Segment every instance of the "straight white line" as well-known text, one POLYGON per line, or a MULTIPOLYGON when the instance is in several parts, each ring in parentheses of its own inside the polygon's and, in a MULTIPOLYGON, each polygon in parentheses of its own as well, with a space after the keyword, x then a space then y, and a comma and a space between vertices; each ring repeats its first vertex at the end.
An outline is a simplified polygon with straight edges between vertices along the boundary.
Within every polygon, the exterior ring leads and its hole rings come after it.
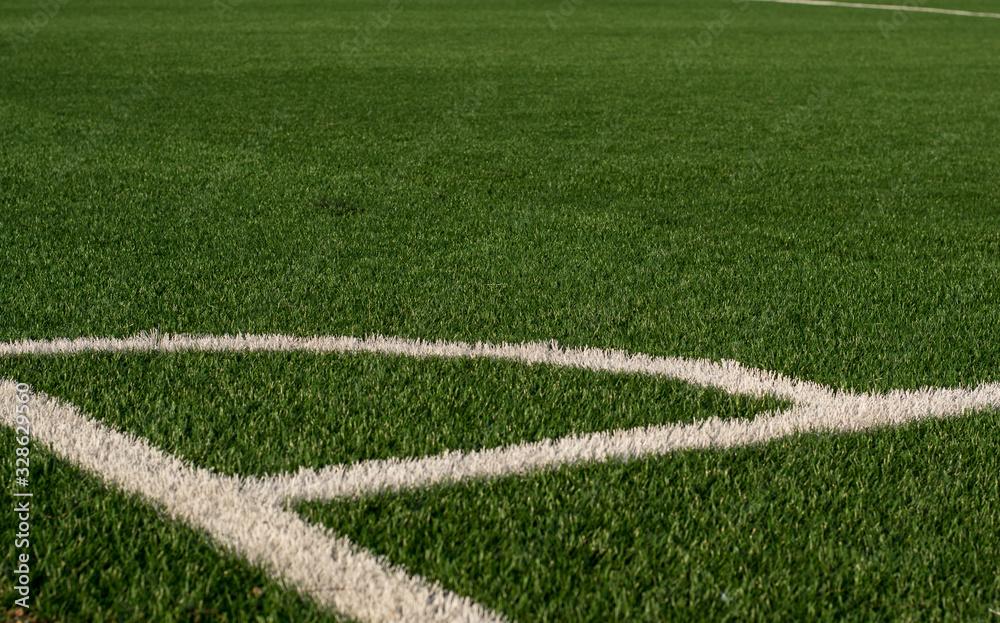
MULTIPOLYGON (((248 486, 241 477, 221 475, 190 466, 150 445, 144 440, 109 428, 83 415, 75 406, 62 404, 40 393, 31 394, 28 404, 33 437, 48 446, 54 453, 127 492, 137 493, 162 506, 173 518, 205 531, 232 551, 282 578, 323 606, 366 622, 481 621, 500 621, 504 618, 463 597, 396 567, 392 567, 346 539, 308 523, 293 512, 284 510, 280 499, 261 497, 262 489, 248 486)), ((5 425, 13 427, 17 392, 15 383, 0 379, 0 417, 5 425)))
POLYGON ((944 418, 987 407, 1000 407, 1000 383, 982 384, 974 390, 952 389, 932 389, 883 395, 833 394, 823 399, 799 403, 784 412, 762 414, 751 420, 724 420, 714 417, 692 424, 657 426, 575 436, 466 453, 455 452, 415 459, 391 459, 325 467, 318 471, 303 467, 298 473, 279 475, 260 480, 256 485, 270 491, 268 495, 297 500, 317 500, 360 496, 387 490, 400 490, 447 482, 508 476, 583 462, 602 462, 618 459, 625 460, 664 454, 685 449, 725 448, 763 443, 798 433, 819 432, 856 432, 903 424, 928 418, 944 418))
POLYGON ((884 5, 840 2, 829 0, 752 0, 750 1, 806 5, 869 9, 934 13, 951 15, 992 18, 1000 18, 1000 14, 965 11, 903 5, 884 5))

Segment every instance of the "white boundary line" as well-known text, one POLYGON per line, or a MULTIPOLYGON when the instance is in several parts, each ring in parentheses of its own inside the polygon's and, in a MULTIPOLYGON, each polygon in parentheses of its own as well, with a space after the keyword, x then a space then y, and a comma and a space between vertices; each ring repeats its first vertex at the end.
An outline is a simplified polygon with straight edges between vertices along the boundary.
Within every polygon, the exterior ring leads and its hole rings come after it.
POLYGON ((396 337, 370 336, 364 339, 346 336, 303 337, 284 335, 213 335, 159 334, 154 332, 141 334, 128 338, 88 338, 20 341, 0 344, 0 356, 25 354, 54 355, 90 352, 289 352, 338 353, 361 352, 419 357, 466 358, 488 358, 514 361, 527 364, 545 364, 615 373, 642 373, 672 378, 737 394, 755 396, 774 395, 791 400, 810 399, 831 394, 831 389, 816 383, 789 378, 777 373, 749 368, 729 359, 718 363, 710 360, 632 354, 624 351, 589 348, 562 348, 555 341, 512 344, 472 343, 439 340, 434 342, 396 337))
POLYGON ((800 433, 821 432, 857 432, 932 418, 943 418, 986 407, 1000 407, 1000 384, 990 384, 971 390, 928 390, 916 392, 895 392, 885 396, 841 395, 827 400, 797 404, 784 412, 759 414, 754 420, 724 420, 714 417, 691 424, 657 426, 582 435, 471 452, 450 452, 431 457, 367 461, 350 465, 329 466, 318 470, 303 467, 297 474, 285 474, 258 480, 255 485, 270 491, 270 496, 298 500, 322 500, 371 494, 386 490, 401 490, 440 483, 509 476, 583 462, 604 462, 617 459, 626 460, 690 449, 726 448, 759 444, 800 433))
POLYGON ((376 335, 363 339, 345 336, 301 337, 282 335, 239 335, 235 336, 161 335, 153 333, 127 338, 92 338, 22 341, 0 345, 0 356, 22 354, 51 355, 90 352, 304 352, 327 353, 369 352, 417 357, 490 358, 616 373, 640 373, 676 379, 734 394, 757 396, 773 395, 794 402, 786 412, 760 414, 753 421, 710 418, 701 422, 604 432, 468 452, 450 452, 422 458, 375 460, 315 469, 302 467, 297 473, 246 479, 244 487, 260 488, 261 494, 277 499, 314 500, 365 495, 387 489, 394 490, 469 479, 506 476, 583 461, 637 458, 689 448, 727 447, 760 443, 795 433, 825 431, 849 432, 900 424, 927 417, 945 417, 988 406, 1000 406, 1000 383, 984 384, 972 390, 932 388, 878 394, 837 391, 817 383, 790 378, 774 372, 749 368, 735 361, 712 362, 708 360, 661 357, 589 348, 560 348, 554 341, 511 344, 432 342, 376 335))
MULTIPOLYGON (((33 438, 47 445, 54 453, 130 493, 138 493, 164 508, 171 517, 203 530, 237 554, 262 567, 314 599, 320 605, 367 622, 500 621, 504 619, 469 600, 381 560, 346 539, 307 522, 293 512, 284 509, 280 499, 261 497, 262 489, 250 487, 239 477, 222 475, 191 466, 155 448, 145 440, 110 428, 85 416, 76 408, 40 394, 31 394, 28 404, 33 438)), ((0 415, 5 425, 13 427, 17 394, 14 382, 0 379, 0 415)))
MULTIPOLYGON (((118 432, 83 415, 77 408, 36 393, 30 400, 35 437, 59 455, 127 491, 138 493, 164 506, 171 515, 203 530, 233 550, 295 586, 321 604, 365 621, 500 621, 503 617, 379 559, 345 539, 306 522, 285 507, 290 501, 327 499, 479 478, 495 478, 586 461, 596 462, 663 454, 682 449, 734 447, 765 442, 797 433, 861 431, 931 418, 947 417, 986 407, 1000 407, 1000 383, 984 383, 973 389, 931 388, 882 394, 846 392, 725 361, 721 363, 592 349, 561 349, 555 342, 493 345, 377 337, 203 336, 144 334, 133 338, 30 341, 0 344, 0 356, 23 354, 66 354, 86 352, 299 351, 322 353, 370 352, 425 357, 492 358, 620 373, 642 373, 678 379, 732 393, 757 396, 774 395, 794 401, 793 408, 761 415, 752 420, 724 420, 714 417, 694 424, 658 426, 574 436, 472 452, 450 452, 425 458, 370 461, 262 478, 221 475, 185 464, 129 434, 118 432)), ((10 427, 14 422, 15 383, 0 379, 0 418, 10 427)))
POLYGON ((840 2, 829 0, 752 0, 750 1, 819 6, 901 11, 922 12, 962 16, 992 18, 1000 18, 1000 14, 965 11, 903 5, 886 5, 840 2))

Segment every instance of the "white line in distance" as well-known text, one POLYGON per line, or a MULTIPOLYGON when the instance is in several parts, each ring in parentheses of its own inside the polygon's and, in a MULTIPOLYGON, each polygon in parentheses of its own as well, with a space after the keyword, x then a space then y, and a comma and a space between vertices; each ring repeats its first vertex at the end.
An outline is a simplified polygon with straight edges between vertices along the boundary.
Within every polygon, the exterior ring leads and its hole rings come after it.
POLYGON ((968 11, 904 5, 886 5, 840 2, 829 0, 752 0, 750 1, 818 6, 883 10, 918 12, 933 13, 971 17, 1000 18, 1000 14, 995 13, 973 12, 968 11))

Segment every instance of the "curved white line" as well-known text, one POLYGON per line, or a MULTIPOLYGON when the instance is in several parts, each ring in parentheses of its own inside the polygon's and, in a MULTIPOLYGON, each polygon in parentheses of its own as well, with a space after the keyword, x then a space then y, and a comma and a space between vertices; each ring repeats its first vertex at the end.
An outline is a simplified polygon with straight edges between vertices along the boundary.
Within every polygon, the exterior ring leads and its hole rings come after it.
MULTIPOLYGON (((729 361, 719 363, 586 348, 562 349, 555 342, 493 345, 488 343, 436 342, 380 337, 209 336, 143 334, 129 339, 87 338, 0 344, 0 355, 77 353, 95 351, 119 352, 244 351, 369 352, 425 357, 484 357, 619 373, 641 373, 672 378, 733 393, 757 396, 774 395, 794 401, 793 407, 783 412, 762 414, 752 420, 724 420, 714 417, 693 424, 658 426, 574 436, 472 452, 451 452, 423 458, 370 461, 261 478, 220 475, 187 465, 129 434, 117 432, 41 394, 31 398, 35 435, 60 455, 128 491, 135 491, 165 506, 173 516, 199 527, 239 553, 295 585, 320 603, 366 621, 465 621, 502 619, 483 607, 381 561, 344 539, 311 525, 284 508, 289 501, 327 499, 479 478, 495 478, 585 461, 596 462, 663 454, 683 449, 732 447, 760 443, 801 432, 851 432, 961 414, 970 410, 1000 406, 1000 383, 984 383, 973 389, 928 388, 914 391, 897 390, 884 394, 844 392, 729 361)), ((0 416, 9 427, 14 422, 15 385, 9 381, 0 381, 0 416)))
POLYGON ((217 352, 295 352, 334 353, 365 352, 416 357, 467 358, 488 358, 513 361, 530 365, 543 364, 615 373, 642 373, 675 379, 736 394, 755 396, 773 395, 790 400, 809 400, 829 395, 832 390, 817 383, 789 378, 778 373, 750 368, 731 360, 717 361, 656 356, 592 348, 561 348, 556 341, 513 344, 472 343, 439 340, 433 342, 395 337, 371 336, 363 339, 349 336, 326 336, 304 337, 285 335, 160 335, 154 332, 140 334, 130 338, 88 338, 20 341, 0 344, 0 355, 53 355, 89 352, 173 352, 194 351, 217 352))

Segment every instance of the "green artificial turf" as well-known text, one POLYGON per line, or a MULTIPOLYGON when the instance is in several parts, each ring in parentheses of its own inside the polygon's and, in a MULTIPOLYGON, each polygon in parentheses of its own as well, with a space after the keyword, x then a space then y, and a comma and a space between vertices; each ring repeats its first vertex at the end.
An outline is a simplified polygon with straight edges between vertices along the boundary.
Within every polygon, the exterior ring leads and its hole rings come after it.
MULTIPOLYGON (((886 30, 895 13, 723 0, 487 0, 402 0, 386 23, 390 0, 68 0, 34 33, 23 28, 41 9, 36 0, 4 0, 0 31, 0 340, 169 332, 381 335, 502 342, 545 340, 654 354, 724 359, 856 391, 975 384, 1000 378, 1000 20, 913 13, 886 30)), ((728 619, 991 620, 1000 609, 997 539, 997 417, 995 413, 841 438, 813 435, 725 453, 699 452, 308 508, 310 513, 397 561, 524 619, 728 619)), ((776 403, 740 400, 667 382, 491 363, 404 361, 390 356, 190 355, 0 358, 2 376, 29 382, 199 464, 248 475, 361 459, 465 449, 568 433, 720 415, 748 417, 776 403)), ((55 459, 39 458, 39 574, 34 579, 43 615, 70 621, 125 620, 254 620, 310 620, 310 606, 134 498, 118 495, 55 459)), ((921 6, 999 12, 995 0, 929 0, 921 6)), ((0 430, 3 469, 9 470, 11 435, 0 430)))
POLYGON ((528 366, 504 361, 424 359, 369 354, 319 355, 304 353, 248 354, 187 353, 166 355, 93 353, 73 356, 0 358, 0 377, 10 377, 80 407, 86 413, 149 440, 155 446, 202 466, 244 475, 297 471, 300 466, 321 466, 370 459, 423 456, 450 450, 472 450, 569 435, 719 417, 752 419, 756 413, 785 407, 783 400, 744 398, 647 375, 617 375, 541 365, 528 366))
MULTIPOLYGON (((950 385, 1000 378, 1000 194, 999 20, 917 14, 886 39, 877 26, 890 12, 721 1, 585 1, 553 30, 546 16, 559 2, 403 0, 401 11, 350 59, 341 52, 384 2, 248 1, 219 16, 207 0, 69 2, 19 51, 0 44, 0 224, 8 235, 0 255, 0 339, 132 334, 140 330, 367 335, 502 341, 547 340, 660 354, 723 358, 855 390, 950 385), (718 35, 709 26, 724 10, 732 13, 718 35), (709 42, 696 53, 686 52, 689 40, 709 42)), ((12 31, 38 7, 26 0, 8 3, 0 28, 12 31)))
POLYGON ((993 411, 946 421, 933 421, 870 433, 840 436, 814 435, 790 438, 764 446, 714 452, 692 451, 632 462, 567 468, 523 478, 412 491, 336 503, 303 503, 301 512, 403 566, 522 621, 838 621, 988 621, 1000 603, 1000 412, 993 411))
MULTIPOLYGON (((60 622, 148 623, 154 621, 279 623, 288 621, 331 622, 344 620, 318 609, 311 601, 286 588, 243 560, 224 553, 203 534, 171 521, 139 497, 107 490, 101 480, 82 472, 35 446, 30 453, 30 549, 31 586, 29 614, 60 622)), ((15 549, 10 510, 5 510, 4 533, 11 538, 2 546, 5 552, 0 580, 1 612, 13 609, 14 599, 21 596, 13 590, 15 558, 26 550, 15 549)), ((0 476, 5 484, 14 482, 13 452, 5 452, 0 461, 0 476)), ((0 504, 5 509, 15 508, 11 488, 4 486, 0 493, 0 504)), ((15 447, 13 430, 0 428, 0 438, 4 449, 15 447)))

